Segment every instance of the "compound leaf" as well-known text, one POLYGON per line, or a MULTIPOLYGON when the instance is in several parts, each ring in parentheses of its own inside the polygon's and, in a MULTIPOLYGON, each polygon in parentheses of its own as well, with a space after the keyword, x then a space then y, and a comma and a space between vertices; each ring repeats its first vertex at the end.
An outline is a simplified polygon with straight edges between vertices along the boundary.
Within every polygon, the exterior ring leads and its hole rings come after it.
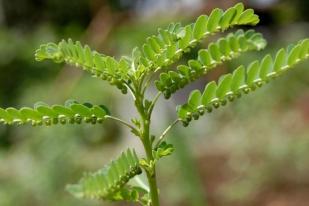
POLYGON ((243 3, 239 3, 234 6, 226 10, 225 12, 217 8, 213 10, 209 16, 205 15, 200 15, 194 23, 182 27, 180 24, 170 24, 167 29, 159 29, 155 39, 160 39, 160 48, 157 46, 153 47, 153 42, 147 40, 143 47, 143 52, 141 56, 139 56, 137 61, 142 63, 148 70, 144 72, 155 71, 170 65, 177 61, 181 57, 183 53, 188 52, 194 47, 203 39, 214 33, 225 30, 236 25, 253 25, 257 24, 259 20, 258 16, 254 14, 252 9, 244 10, 243 3))
POLYGON ((88 45, 82 46, 80 42, 78 41, 74 43, 70 38, 68 41, 62 40, 59 44, 52 43, 42 44, 39 49, 37 49, 35 53, 35 57, 37 61, 42 61, 48 59, 52 60, 57 63, 67 62, 66 63, 81 67, 85 70, 89 72, 94 76, 99 78, 103 80, 107 80, 111 85, 115 85, 124 95, 127 91, 127 87, 126 85, 129 81, 131 72, 130 67, 130 63, 126 61, 117 61, 112 57, 106 56, 95 51, 92 51, 88 45))
POLYGON ((182 121, 184 126, 187 126, 192 119, 198 119, 198 115, 204 114, 205 108, 208 112, 212 112, 212 107, 217 108, 221 105, 225 105, 229 101, 233 101, 236 97, 240 97, 242 93, 246 94, 257 89, 263 85, 263 82, 267 82, 272 80, 274 76, 279 76, 292 67, 297 63, 306 59, 309 57, 308 39, 306 39, 301 41, 297 44, 287 49, 289 51, 289 55, 285 55, 285 49, 280 49, 276 55, 274 64, 271 55, 267 55, 260 61, 255 61, 250 64, 245 73, 245 70, 243 66, 238 67, 232 74, 227 74, 221 77, 218 84, 213 81, 207 84, 201 97, 198 95, 200 94, 198 90, 194 90, 190 95, 187 103, 177 107, 177 114, 182 121), (201 98, 201 102, 197 100, 201 98), (285 62, 289 63, 286 66, 285 62), (189 110, 187 105, 190 105, 189 110), (195 103, 199 102, 199 104, 195 103))
POLYGON ((168 72, 162 72, 159 77, 159 79, 155 81, 155 85, 159 91, 163 92, 165 98, 168 98, 174 93, 181 88, 193 81, 194 81, 207 73, 218 65, 224 62, 232 59, 238 57, 241 53, 252 50, 260 50, 266 46, 266 42, 260 34, 250 30, 246 32, 242 30, 238 30, 237 32, 229 34, 224 38, 220 38, 217 42, 209 44, 208 48, 199 50, 197 60, 188 60, 188 66, 183 65, 179 65, 174 73, 168 72))
POLYGON ((0 122, 3 124, 16 124, 18 125, 23 124, 30 123, 34 126, 39 125, 43 125, 49 126, 53 124, 58 124, 59 122, 62 124, 70 123, 71 124, 78 123, 78 124, 82 122, 95 124, 96 123, 102 123, 105 118, 105 116, 109 114, 109 112, 105 106, 101 105, 92 105, 88 103, 82 104, 77 103, 76 101, 71 100, 67 102, 65 106, 61 105, 54 105, 50 106, 43 102, 39 102, 35 104, 34 108, 24 107, 20 109, 12 108, 12 107, 5 109, 0 108, 0 122))
POLYGON ((125 186, 128 181, 135 176, 141 173, 142 171, 139 165, 139 160, 134 150, 129 149, 124 152, 118 158, 107 165, 102 169, 96 172, 92 173, 86 173, 79 182, 79 183, 67 186, 67 190, 73 195, 78 198, 99 199, 110 200, 114 201, 116 200, 120 200, 135 201, 138 194, 130 195, 130 198, 123 193, 128 191, 129 188, 125 186))

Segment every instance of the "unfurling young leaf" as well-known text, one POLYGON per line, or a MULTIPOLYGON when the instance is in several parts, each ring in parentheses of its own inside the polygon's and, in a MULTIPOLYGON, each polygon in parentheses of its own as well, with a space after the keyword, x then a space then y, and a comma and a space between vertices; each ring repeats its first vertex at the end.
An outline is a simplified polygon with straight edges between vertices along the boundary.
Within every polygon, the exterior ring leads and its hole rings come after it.
POLYGON ((153 155, 156 160, 158 160, 163 157, 171 155, 174 151, 175 149, 172 144, 168 144, 164 141, 159 145, 158 146, 153 152, 153 155))

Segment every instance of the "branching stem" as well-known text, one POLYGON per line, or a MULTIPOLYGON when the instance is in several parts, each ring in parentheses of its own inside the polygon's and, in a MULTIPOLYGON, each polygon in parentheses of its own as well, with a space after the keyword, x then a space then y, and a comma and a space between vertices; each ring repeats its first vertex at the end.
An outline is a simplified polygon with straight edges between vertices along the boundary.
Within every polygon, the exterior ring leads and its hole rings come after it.
POLYGON ((146 91, 150 85, 152 79, 155 75, 155 72, 152 72, 154 73, 150 74, 148 78, 145 82, 144 89, 143 87, 142 94, 145 94, 146 91))
POLYGON ((180 120, 181 119, 177 119, 169 125, 163 132, 158 139, 158 141, 155 146, 155 148, 158 147, 163 140, 164 138, 167 134, 180 120))
POLYGON ((125 83, 126 87, 128 88, 130 93, 135 101, 136 98, 134 88, 132 88, 132 87, 129 83, 125 83))
POLYGON ((123 120, 113 116, 107 115, 105 117, 106 119, 110 119, 118 122, 126 126, 132 130, 132 131, 137 132, 139 131, 133 126, 129 123, 123 120))
POLYGON ((149 114, 151 114, 156 103, 160 96, 161 96, 162 92, 158 92, 154 98, 153 99, 149 108, 149 114))

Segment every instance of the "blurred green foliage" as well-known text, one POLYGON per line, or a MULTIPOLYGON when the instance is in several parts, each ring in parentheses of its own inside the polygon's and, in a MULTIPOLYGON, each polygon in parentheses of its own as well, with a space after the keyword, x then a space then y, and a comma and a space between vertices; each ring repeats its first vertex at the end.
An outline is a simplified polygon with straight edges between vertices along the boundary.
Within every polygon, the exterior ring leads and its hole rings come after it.
MULTIPOLYGON (((177 157, 180 162, 176 170, 160 167, 159 169, 167 172, 165 176, 161 177, 162 199, 167 200, 163 205, 193 205, 183 191, 179 184, 190 186, 183 182, 183 173, 191 172, 182 167, 181 161, 188 158, 185 153, 192 153, 195 160, 189 167, 197 166, 197 174, 193 174, 203 185, 211 205, 263 205, 276 201, 281 201, 280 194, 289 194, 291 201, 300 201, 299 205, 309 201, 305 194, 309 194, 309 158, 309 107, 309 72, 308 63, 299 65, 298 70, 280 79, 270 87, 263 88, 253 97, 249 95, 245 101, 235 102, 216 114, 212 114, 192 126, 187 137, 174 135, 173 140, 183 137, 190 146, 187 152, 178 147, 184 153, 166 159, 167 163, 177 157)), ((69 37, 86 42, 102 51, 117 56, 131 50, 134 45, 140 45, 146 36, 155 31, 156 25, 161 25, 174 19, 182 19, 185 23, 215 7, 226 5, 225 1, 194 1, 199 3, 198 10, 188 4, 183 4, 188 11, 184 16, 181 9, 172 16, 167 12, 160 12, 162 1, 158 1, 156 9, 152 1, 118 1, 78 0, 73 1, 49 0, 2 0, 0 6, 0 107, 27 105, 31 105, 39 99, 49 103, 63 102, 69 96, 80 101, 91 101, 98 104, 103 103, 115 112, 125 116, 132 112, 131 105, 127 105, 124 97, 115 95, 115 90, 105 83, 82 74, 78 70, 68 67, 64 68, 48 62, 36 63, 33 56, 34 51, 42 42, 55 41, 69 37), (144 12, 149 10, 149 6, 159 11, 149 18, 144 12)), ((103 125, 78 127, 32 128, 0 127, 0 206, 21 205, 37 206, 42 205, 98 205, 100 203, 76 200, 64 191, 64 186, 68 183, 76 181, 83 171, 96 169, 107 162, 128 144, 136 144, 133 138, 129 137, 127 131, 121 130, 110 121, 103 125)), ((247 1, 259 12, 262 20, 258 30, 265 35, 269 43, 268 48, 273 51, 283 45, 308 35, 308 0, 276 1, 272 4, 263 5, 261 1, 247 1)), ((217 77, 222 73, 235 68, 236 63, 231 62, 211 73, 208 77, 201 80, 176 95, 175 103, 182 103, 186 95, 193 87, 201 89, 206 82, 217 77)), ((259 57, 253 52, 238 59, 237 65, 259 57)), ((162 116, 171 108, 167 107, 156 111, 157 116, 162 116)), ((258 54, 263 56, 268 50, 258 54)))

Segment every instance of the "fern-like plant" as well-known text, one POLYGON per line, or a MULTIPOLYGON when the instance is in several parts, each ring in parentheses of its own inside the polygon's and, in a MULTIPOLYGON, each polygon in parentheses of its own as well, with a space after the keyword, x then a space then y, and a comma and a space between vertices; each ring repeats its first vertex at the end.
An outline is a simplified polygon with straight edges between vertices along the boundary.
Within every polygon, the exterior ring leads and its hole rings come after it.
POLYGON ((130 128, 131 132, 142 141, 145 151, 145 157, 138 157, 134 149, 128 149, 108 165, 96 172, 86 173, 78 183, 67 187, 68 191, 79 198, 88 198, 115 201, 128 201, 147 206, 159 206, 158 189, 156 179, 156 164, 162 157, 170 155, 174 149, 172 145, 167 143, 164 138, 173 126, 180 122, 187 127, 192 120, 196 120, 202 115, 256 90, 265 84, 284 74, 298 63, 309 57, 309 38, 305 39, 280 50, 273 56, 269 54, 260 60, 256 60, 247 66, 239 66, 233 73, 224 75, 217 82, 213 81, 208 83, 203 91, 195 90, 191 92, 187 102, 177 107, 177 119, 160 135, 156 136, 152 134, 151 125, 152 112, 157 101, 162 94, 167 99, 178 90, 198 79, 217 66, 225 62, 238 57, 241 53, 253 50, 262 50, 266 45, 266 41, 261 34, 251 30, 246 31, 240 30, 229 34, 208 45, 207 49, 199 49, 197 59, 191 59, 184 65, 178 65, 174 70, 170 66, 178 62, 182 55, 198 45, 200 41, 212 35, 238 25, 255 25, 259 22, 259 18, 252 9, 244 9, 243 3, 239 3, 224 11, 218 8, 213 10, 209 16, 205 15, 199 16, 194 23, 184 26, 178 24, 171 24, 165 29, 158 29, 158 34, 149 37, 141 48, 135 48, 130 56, 123 56, 119 60, 92 50, 87 46, 82 46, 80 42, 66 41, 64 40, 57 44, 53 43, 42 44, 35 54, 36 60, 40 61, 48 59, 58 63, 64 62, 86 70, 93 76, 108 81, 111 85, 115 86, 124 94, 128 93, 132 95, 139 117, 127 122, 111 115, 107 108, 101 105, 95 105, 69 100, 63 105, 48 105, 42 102, 35 104, 33 108, 25 107, 18 109, 12 108, 0 109, 0 122, 9 125, 15 124, 20 125, 30 123, 34 125, 74 124, 89 123, 93 124, 102 123, 108 119, 117 121, 130 128), (130 185, 129 180, 142 173, 144 172, 148 180, 148 187, 130 185), (154 82, 158 93, 152 98, 146 97, 146 92, 155 77, 159 77, 154 82))

